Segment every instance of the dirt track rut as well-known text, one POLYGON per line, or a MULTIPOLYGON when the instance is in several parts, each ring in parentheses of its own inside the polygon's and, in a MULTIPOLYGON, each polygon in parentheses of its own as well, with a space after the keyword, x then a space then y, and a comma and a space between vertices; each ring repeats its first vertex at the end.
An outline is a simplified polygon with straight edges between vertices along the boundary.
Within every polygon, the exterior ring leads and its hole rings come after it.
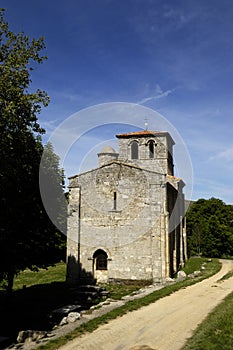
POLYGON ((60 348, 62 350, 129 350, 133 349, 180 350, 197 326, 201 323, 211 310, 225 298, 233 289, 233 277, 221 282, 217 281, 229 271, 233 269, 233 261, 227 260, 222 260, 222 267, 219 273, 201 282, 176 292, 147 306, 111 321, 107 324, 101 326, 92 333, 89 333, 73 340, 60 348))

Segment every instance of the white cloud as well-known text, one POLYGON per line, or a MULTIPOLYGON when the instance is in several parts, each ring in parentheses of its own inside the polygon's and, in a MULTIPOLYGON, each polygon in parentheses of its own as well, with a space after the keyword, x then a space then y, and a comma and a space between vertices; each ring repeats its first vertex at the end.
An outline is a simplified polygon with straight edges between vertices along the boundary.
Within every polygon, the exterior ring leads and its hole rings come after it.
POLYGON ((41 123, 42 127, 46 129, 46 131, 49 131, 50 132, 54 130, 57 126, 57 125, 60 121, 57 119, 55 119, 53 120, 42 121, 41 123))
POLYGON ((74 102, 79 101, 80 103, 81 97, 82 99, 81 95, 72 93, 65 93, 65 92, 62 94, 61 95, 63 98, 73 102, 74 100, 74 102))
POLYGON ((156 94, 148 97, 146 97, 135 103, 143 105, 149 101, 154 100, 155 100, 166 97, 176 90, 177 89, 174 89, 163 91, 159 85, 157 83, 156 86, 155 90, 156 94))
POLYGON ((170 8, 168 10, 164 12, 163 16, 166 20, 167 19, 174 21, 173 25, 176 25, 179 29, 179 27, 189 23, 190 22, 198 16, 200 14, 186 12, 182 9, 178 9, 170 8))
POLYGON ((209 158, 210 161, 217 160, 221 160, 230 161, 228 162, 233 161, 233 147, 229 148, 228 148, 223 151, 220 152, 213 156, 209 158))

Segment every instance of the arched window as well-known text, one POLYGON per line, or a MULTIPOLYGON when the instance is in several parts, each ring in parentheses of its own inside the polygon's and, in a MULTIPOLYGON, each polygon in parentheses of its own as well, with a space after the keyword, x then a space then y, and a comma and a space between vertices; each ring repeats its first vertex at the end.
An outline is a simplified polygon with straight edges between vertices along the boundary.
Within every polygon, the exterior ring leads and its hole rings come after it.
POLYGON ((131 144, 131 159, 138 159, 138 143, 135 141, 134 140, 131 144))
POLYGON ((101 249, 99 249, 94 253, 93 257, 95 261, 95 264, 96 270, 107 270, 107 256, 106 252, 101 249))
POLYGON ((153 159, 154 157, 155 149, 155 145, 154 141, 151 140, 151 142, 150 140, 148 144, 149 148, 149 158, 153 159))

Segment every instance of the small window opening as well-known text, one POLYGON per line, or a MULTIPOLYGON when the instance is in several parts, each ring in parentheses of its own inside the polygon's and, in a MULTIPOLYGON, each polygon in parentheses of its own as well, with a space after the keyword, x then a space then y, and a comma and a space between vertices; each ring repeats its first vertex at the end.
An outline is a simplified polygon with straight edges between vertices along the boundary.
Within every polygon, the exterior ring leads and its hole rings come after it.
POLYGON ((133 141, 131 145, 131 159, 138 159, 138 143, 135 141, 133 141))
POLYGON ((154 146, 155 146, 153 141, 149 141, 149 158, 152 158, 150 159, 154 158, 154 146))
POLYGON ((116 210, 117 206, 117 194, 118 193, 114 192, 114 204, 113 209, 116 210))

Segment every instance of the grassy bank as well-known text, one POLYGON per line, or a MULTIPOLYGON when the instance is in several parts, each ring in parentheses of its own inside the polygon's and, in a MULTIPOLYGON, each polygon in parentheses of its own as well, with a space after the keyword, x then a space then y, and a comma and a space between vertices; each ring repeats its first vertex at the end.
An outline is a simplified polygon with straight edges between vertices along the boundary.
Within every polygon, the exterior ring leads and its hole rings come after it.
POLYGON ((96 329, 102 324, 106 323, 109 321, 125 314, 128 312, 136 310, 153 302, 159 299, 169 295, 180 289, 196 283, 216 273, 221 269, 221 265, 217 259, 209 260, 201 258, 192 258, 186 265, 185 269, 191 273, 199 269, 204 262, 206 263, 205 268, 199 276, 193 279, 187 279, 181 282, 176 283, 163 288, 150 294, 145 297, 127 302, 126 304, 102 316, 92 320, 82 325, 73 331, 57 339, 52 340, 46 344, 39 347, 40 350, 51 350, 56 349, 63 345, 69 341, 81 335, 86 332, 91 332, 96 329))
MULTIPOLYGON (((99 301, 92 301, 88 306, 86 300, 80 300, 75 293, 73 289, 66 285, 65 280, 65 271, 66 267, 64 263, 60 263, 55 266, 38 272, 32 272, 27 270, 19 274, 15 280, 13 296, 10 304, 5 303, 5 291, 0 289, 0 303, 1 315, 4 319, 4 323, 1 328, 1 335, 15 339, 19 330, 26 329, 51 330, 53 324, 48 316, 52 310, 68 304, 80 304, 84 309, 99 301)), ((86 332, 91 332, 100 325, 126 313, 147 305, 180 289, 197 282, 217 272, 220 268, 220 263, 215 259, 208 263, 206 259, 198 258, 192 258, 186 263, 185 270, 188 274, 200 269, 201 265, 206 262, 205 269, 199 276, 194 279, 188 279, 157 291, 143 298, 129 302, 120 308, 116 309, 101 317, 95 319, 83 325, 71 333, 61 338, 52 341, 40 347, 40 349, 55 349, 70 340, 86 332)), ((114 284, 104 285, 110 294, 109 298, 119 299, 123 296, 131 293, 146 285, 144 281, 133 281, 132 283, 114 284)))
POLYGON ((26 270, 22 272, 17 276, 16 277, 14 281, 14 285, 13 289, 16 290, 21 289, 24 287, 29 287, 41 284, 43 284, 55 282, 65 282, 66 274, 66 264, 62 262, 61 263, 57 263, 55 266, 51 266, 46 269, 41 269, 37 272, 33 272, 30 270, 26 270))
MULTIPOLYGON (((12 342, 14 342, 19 331, 24 329, 45 330, 49 331, 53 328, 54 324, 53 320, 49 316, 53 310, 57 309, 65 305, 72 304, 80 305, 80 309, 86 309, 102 300, 100 298, 89 300, 88 296, 80 296, 72 286, 68 286, 65 281, 66 275, 66 263, 59 263, 54 266, 52 266, 47 269, 41 269, 37 272, 26 270, 20 273, 14 280, 13 293, 11 300, 7 300, 5 289, 0 287, 0 310, 2 319, 4 319, 4 323, 1 325, 0 336, 9 337, 12 342)), ((125 285, 114 285, 108 287, 111 289, 111 297, 119 298, 141 288, 146 284, 142 280, 125 285)))
POLYGON ((233 350, 233 311, 233 293, 229 294, 221 304, 217 306, 214 310, 197 329, 194 334, 193 337, 189 339, 185 346, 182 350, 194 350, 198 349, 205 350, 217 350, 221 349, 226 350, 233 350))

